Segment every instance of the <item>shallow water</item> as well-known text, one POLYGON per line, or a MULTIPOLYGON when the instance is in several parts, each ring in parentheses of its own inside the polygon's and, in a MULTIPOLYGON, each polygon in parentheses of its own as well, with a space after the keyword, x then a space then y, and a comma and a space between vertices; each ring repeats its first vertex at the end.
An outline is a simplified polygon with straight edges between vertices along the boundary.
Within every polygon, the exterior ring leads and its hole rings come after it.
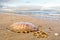
POLYGON ((39 15, 41 16, 32 16, 32 17, 44 19, 55 20, 60 20, 60 16, 54 15, 50 16, 52 15, 45 15, 47 16, 43 15, 44 16, 39 15))
POLYGON ((60 12, 59 11, 49 10, 44 10, 38 11, 34 10, 36 11, 33 11, 29 10, 31 11, 28 10, 26 11, 17 11, 16 14, 25 15, 30 15, 31 17, 38 18, 46 19, 53 20, 60 20, 60 12))
MULTIPOLYGON (((17 11, 14 13, 12 13, 11 14, 17 14, 15 15, 25 16, 29 16, 30 14, 31 17, 44 19, 55 20, 60 20, 60 12, 56 11, 49 10, 45 10, 37 11, 32 11, 29 10, 25 11, 17 11)), ((1 11, 1 13, 10 13, 10 12, 1 11)))
POLYGON ((60 14, 50 14, 52 15, 48 14, 43 14, 39 15, 41 14, 36 14, 32 15, 31 13, 31 15, 21 14, 17 14, 15 15, 23 16, 27 16, 40 19, 44 19, 55 20, 60 20, 60 14))

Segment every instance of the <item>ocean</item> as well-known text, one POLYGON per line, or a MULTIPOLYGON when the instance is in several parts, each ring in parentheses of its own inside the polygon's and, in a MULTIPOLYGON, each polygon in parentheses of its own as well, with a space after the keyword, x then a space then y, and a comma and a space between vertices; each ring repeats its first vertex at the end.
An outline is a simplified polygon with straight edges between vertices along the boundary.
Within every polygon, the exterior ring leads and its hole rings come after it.
POLYGON ((60 20, 60 12, 58 11, 47 10, 43 10, 41 11, 17 11, 16 14, 25 15, 30 15, 31 17, 38 18, 46 19, 53 20, 60 20))
POLYGON ((58 11, 46 10, 42 10, 38 11, 34 10, 36 11, 26 10, 22 11, 24 10, 20 11, 11 12, 5 11, 0 11, 0 13, 11 13, 12 14, 13 13, 18 15, 25 16, 30 15, 31 17, 44 19, 55 20, 60 20, 60 12, 58 11))

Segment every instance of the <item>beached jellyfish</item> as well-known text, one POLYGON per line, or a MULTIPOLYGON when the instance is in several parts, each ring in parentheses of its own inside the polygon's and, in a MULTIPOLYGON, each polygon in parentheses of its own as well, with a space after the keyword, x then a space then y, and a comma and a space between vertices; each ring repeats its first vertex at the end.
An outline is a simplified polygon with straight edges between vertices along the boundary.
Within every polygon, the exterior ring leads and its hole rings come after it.
POLYGON ((38 30, 38 27, 32 23, 30 22, 18 22, 14 23, 11 25, 10 26, 8 29, 15 32, 20 33, 20 32, 25 33, 33 32, 38 30))

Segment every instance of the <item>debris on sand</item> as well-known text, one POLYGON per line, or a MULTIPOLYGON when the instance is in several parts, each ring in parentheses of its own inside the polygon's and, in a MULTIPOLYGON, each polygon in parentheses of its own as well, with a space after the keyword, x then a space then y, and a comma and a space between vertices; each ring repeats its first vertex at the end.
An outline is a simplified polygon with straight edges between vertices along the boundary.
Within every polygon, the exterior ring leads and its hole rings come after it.
POLYGON ((46 33, 42 31, 36 31, 38 32, 34 32, 34 36, 36 36, 38 38, 47 38, 48 37, 47 33, 46 33))

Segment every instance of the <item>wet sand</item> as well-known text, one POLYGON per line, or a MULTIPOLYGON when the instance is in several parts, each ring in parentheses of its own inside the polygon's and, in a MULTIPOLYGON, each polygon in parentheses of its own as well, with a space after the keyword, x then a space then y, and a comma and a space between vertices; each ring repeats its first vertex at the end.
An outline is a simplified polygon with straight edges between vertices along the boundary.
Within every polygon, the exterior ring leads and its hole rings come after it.
MULTIPOLYGON (((33 18, 29 16, 21 16, 9 14, 0 14, 0 40, 60 40, 60 30, 59 32, 60 28, 60 20, 53 20, 43 19, 33 18), (21 22, 19 21, 31 22, 38 26, 38 25, 42 26, 42 30, 46 32, 48 35, 48 37, 46 38, 36 38, 34 35, 33 37, 33 33, 29 32, 31 33, 25 33, 27 34, 21 33, 16 33, 11 31, 7 29, 11 24, 17 22, 21 22), (59 36, 55 36, 54 33, 59 33, 59 36), (50 27, 51 29, 52 30, 49 29, 50 27)), ((39 29, 41 29, 40 27, 39 29)))

